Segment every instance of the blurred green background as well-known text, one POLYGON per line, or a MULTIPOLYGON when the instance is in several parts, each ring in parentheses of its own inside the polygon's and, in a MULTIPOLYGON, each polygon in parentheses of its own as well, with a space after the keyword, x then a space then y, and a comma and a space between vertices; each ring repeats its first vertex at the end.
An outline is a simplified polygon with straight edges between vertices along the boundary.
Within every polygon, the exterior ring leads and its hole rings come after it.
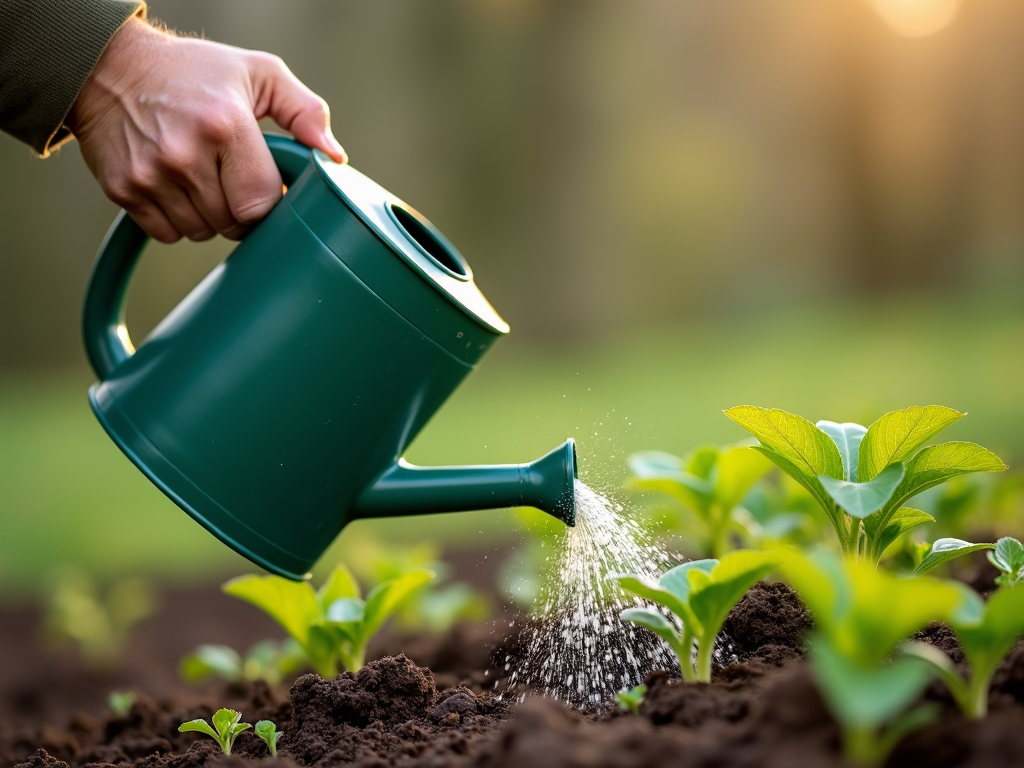
MULTIPOLYGON (((886 410, 935 402, 971 412, 949 436, 981 442, 1010 461, 1024 454, 1024 302, 1024 6, 1009 0, 734 0, 430 0, 152 0, 149 12, 173 27, 235 45, 273 51, 332 106, 334 128, 355 165, 429 216, 469 258, 481 287, 514 329, 428 427, 409 455, 417 462, 515 462, 535 458, 570 434, 578 440, 586 478, 606 490, 620 486, 630 451, 653 448, 682 453, 705 441, 729 442, 744 435, 719 412, 740 402, 785 408, 810 418, 870 422, 886 410)), ((78 563, 104 578, 146 573, 177 582, 201 582, 252 569, 179 512, 109 443, 89 412, 84 392, 91 381, 78 338, 80 303, 93 254, 115 212, 87 172, 73 143, 45 162, 7 136, 0 136, 0 545, 0 597, 25 594, 59 564, 78 563)), ((227 242, 150 247, 131 292, 128 323, 139 340, 229 249, 227 242)), ((516 523, 503 511, 374 524, 381 537, 439 539, 447 548, 502 552, 516 523)))

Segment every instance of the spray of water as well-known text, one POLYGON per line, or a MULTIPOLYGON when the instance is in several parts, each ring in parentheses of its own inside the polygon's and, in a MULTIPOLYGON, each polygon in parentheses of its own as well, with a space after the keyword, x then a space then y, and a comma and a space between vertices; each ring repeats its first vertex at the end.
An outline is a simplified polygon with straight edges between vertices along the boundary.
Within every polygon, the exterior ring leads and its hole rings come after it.
POLYGON ((620 620, 620 611, 643 602, 626 594, 608 577, 619 572, 655 578, 677 562, 616 505, 578 480, 575 485, 578 524, 566 531, 551 579, 537 599, 533 612, 535 618, 521 639, 523 654, 519 659, 505 658, 508 676, 506 694, 520 699, 531 692, 556 697, 578 708, 597 706, 621 689, 638 685, 654 669, 675 670, 679 665, 668 646, 649 631, 620 620))

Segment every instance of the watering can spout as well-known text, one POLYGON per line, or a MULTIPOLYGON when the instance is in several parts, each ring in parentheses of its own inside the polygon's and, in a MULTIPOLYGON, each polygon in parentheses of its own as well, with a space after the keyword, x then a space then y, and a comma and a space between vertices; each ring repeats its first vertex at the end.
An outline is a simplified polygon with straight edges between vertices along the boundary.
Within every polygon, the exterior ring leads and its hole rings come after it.
POLYGON ((354 517, 368 518, 526 506, 531 506, 545 511, 569 526, 575 526, 575 498, 574 485, 577 469, 574 441, 570 438, 563 444, 538 460, 527 464, 511 465, 435 467, 431 468, 413 466, 401 459, 386 470, 360 495, 354 506, 354 517))

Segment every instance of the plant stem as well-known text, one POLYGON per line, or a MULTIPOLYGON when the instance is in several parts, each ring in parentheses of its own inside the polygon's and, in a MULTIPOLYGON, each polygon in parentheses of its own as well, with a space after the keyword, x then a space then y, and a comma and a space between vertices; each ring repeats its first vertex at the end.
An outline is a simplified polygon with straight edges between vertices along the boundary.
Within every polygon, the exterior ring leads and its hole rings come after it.
POLYGON ((344 669, 351 672, 358 672, 365 664, 365 653, 366 649, 365 644, 353 647, 350 653, 339 652, 344 669))
POLYGON ((708 518, 708 527, 709 531, 711 556, 716 559, 720 559, 730 551, 728 536, 730 518, 729 511, 715 504, 711 509, 708 518))
POLYGON ((875 728, 870 726, 849 726, 844 729, 843 738, 844 755, 850 763, 861 766, 874 766, 878 764, 883 756, 880 752, 877 734, 875 728))
POLYGON ((712 654, 714 646, 714 637, 702 640, 698 639, 698 650, 697 659, 696 680, 700 682, 710 682, 711 666, 712 654))
POLYGON ((694 682, 696 678, 696 672, 694 668, 692 651, 693 643, 693 632, 688 627, 684 626, 679 646, 674 649, 680 662, 681 674, 684 682, 694 682))
POLYGON ((989 689, 992 675, 978 675, 972 669, 970 682, 967 687, 965 699, 961 704, 966 716, 971 719, 979 720, 987 717, 989 689))

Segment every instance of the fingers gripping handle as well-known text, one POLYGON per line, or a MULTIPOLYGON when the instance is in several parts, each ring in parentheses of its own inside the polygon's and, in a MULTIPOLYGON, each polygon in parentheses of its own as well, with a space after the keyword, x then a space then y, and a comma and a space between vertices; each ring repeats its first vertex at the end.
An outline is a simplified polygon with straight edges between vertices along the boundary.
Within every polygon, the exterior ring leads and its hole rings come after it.
MULTIPOLYGON (((149 237, 125 211, 121 210, 100 247, 88 285, 83 312, 83 330, 86 353, 95 372, 102 381, 135 352, 125 324, 126 295, 133 271, 149 237)), ((291 185, 309 163, 312 150, 288 137, 274 134, 263 134, 285 185, 291 185)))

